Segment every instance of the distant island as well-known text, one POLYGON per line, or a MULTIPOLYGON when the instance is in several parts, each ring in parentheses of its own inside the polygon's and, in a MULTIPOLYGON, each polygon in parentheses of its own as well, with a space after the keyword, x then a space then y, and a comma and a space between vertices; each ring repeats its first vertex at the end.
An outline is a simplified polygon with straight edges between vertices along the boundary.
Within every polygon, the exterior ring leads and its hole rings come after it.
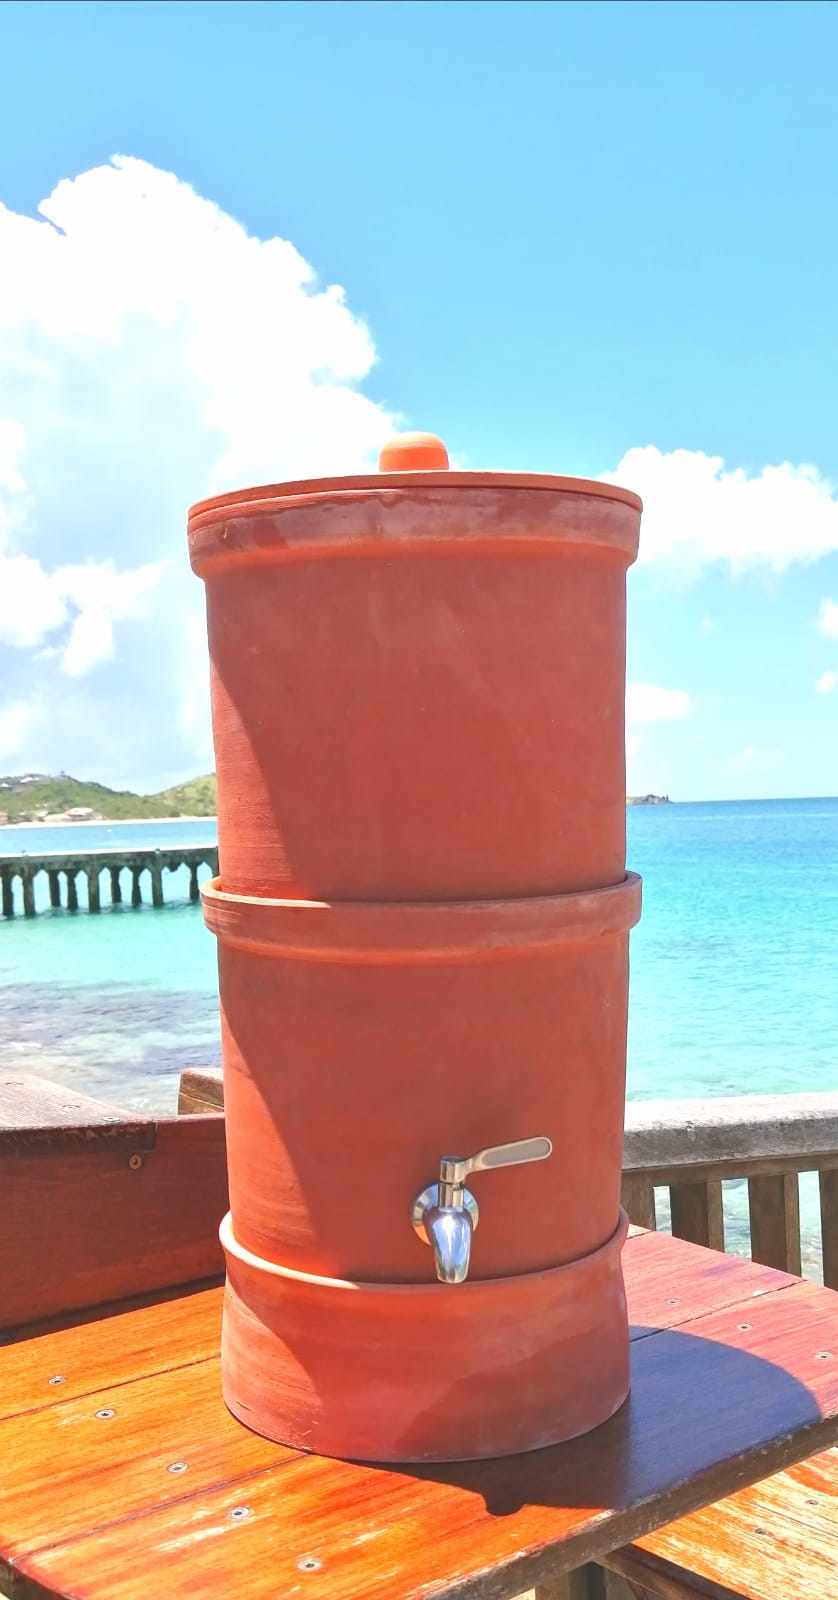
POLYGON ((142 795, 127 791, 114 790, 97 783, 81 781, 63 773, 57 776, 29 773, 0 778, 0 825, 25 824, 54 824, 112 821, 171 819, 191 817, 215 817, 217 808, 215 775, 211 774, 192 779, 156 794, 142 795))
MULTIPOLYGON (((153 795, 142 795, 129 791, 114 790, 98 783, 82 781, 63 773, 56 776, 29 773, 0 778, 0 826, 20 824, 47 824, 215 817, 217 812, 216 774, 200 776, 153 795)), ((671 803, 668 795, 626 796, 626 805, 654 805, 671 803)))

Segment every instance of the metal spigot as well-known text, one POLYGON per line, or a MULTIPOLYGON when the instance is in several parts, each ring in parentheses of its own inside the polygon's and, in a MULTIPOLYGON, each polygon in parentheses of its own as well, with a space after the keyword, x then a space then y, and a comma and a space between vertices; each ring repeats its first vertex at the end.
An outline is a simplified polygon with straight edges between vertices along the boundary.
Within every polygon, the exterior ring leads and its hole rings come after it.
POLYGON ((439 1180, 422 1191, 413 1202, 411 1220, 417 1235, 433 1248, 437 1278, 443 1283, 456 1284, 464 1282, 468 1275, 472 1235, 479 1222, 479 1209, 475 1197, 464 1184, 470 1173, 544 1160, 553 1152, 550 1138, 540 1136, 484 1149, 469 1158, 445 1156, 440 1161, 439 1180))

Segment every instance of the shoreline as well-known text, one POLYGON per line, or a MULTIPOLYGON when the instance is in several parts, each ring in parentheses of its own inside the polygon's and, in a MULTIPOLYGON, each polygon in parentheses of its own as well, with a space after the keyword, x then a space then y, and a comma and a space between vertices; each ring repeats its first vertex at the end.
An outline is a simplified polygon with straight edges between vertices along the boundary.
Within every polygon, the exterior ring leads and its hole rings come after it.
POLYGON ((68 819, 21 822, 9 822, 0 824, 0 833, 31 829, 49 829, 66 828, 76 830, 87 828, 107 828, 111 827, 174 824, 182 822, 196 822, 217 823, 217 816, 184 814, 174 817, 103 819, 99 820, 88 819, 76 821, 68 819))

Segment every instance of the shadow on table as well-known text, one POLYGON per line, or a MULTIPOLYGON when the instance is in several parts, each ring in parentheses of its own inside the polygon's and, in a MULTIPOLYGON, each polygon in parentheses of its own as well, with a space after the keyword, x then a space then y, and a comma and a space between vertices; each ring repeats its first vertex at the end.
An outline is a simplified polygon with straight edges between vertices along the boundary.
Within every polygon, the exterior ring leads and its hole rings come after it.
MULTIPOLYGON (((610 1420, 580 1439, 524 1455, 486 1462, 409 1466, 404 1470, 418 1479, 449 1484, 482 1496, 491 1515, 511 1515, 527 1504, 618 1509, 658 1497, 668 1488, 706 1481, 705 1503, 736 1487, 736 1463, 742 1463, 741 1482, 763 1476, 831 1442, 830 1438, 813 1437, 810 1449, 805 1436, 823 1417, 813 1390, 770 1360, 685 1331, 632 1327, 632 1388, 628 1400, 610 1420), (773 1445, 763 1473, 744 1467, 749 1457, 773 1445), (722 1489, 712 1490, 713 1474, 725 1477, 722 1489)), ((816 1334, 804 1329, 795 1342, 798 1361, 810 1354, 815 1379, 816 1334)), ((422 1418, 416 1434, 426 1438, 429 1421, 445 1412, 445 1396, 422 1418)), ((526 1382, 526 1362, 500 1380, 517 1387, 526 1382)), ((406 1457, 411 1451, 410 1435, 403 1439, 406 1457)), ((766 1344, 771 1340, 771 1325, 766 1321, 766 1344)), ((692 1494, 691 1505, 699 1503, 701 1494, 692 1494)))

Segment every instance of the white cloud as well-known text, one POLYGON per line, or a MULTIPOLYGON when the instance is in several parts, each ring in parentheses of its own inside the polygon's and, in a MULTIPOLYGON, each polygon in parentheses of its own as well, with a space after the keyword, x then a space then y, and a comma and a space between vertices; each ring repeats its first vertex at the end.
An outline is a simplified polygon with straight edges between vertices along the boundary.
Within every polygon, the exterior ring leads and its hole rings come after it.
POLYGON ((202 586, 188 568, 185 535, 186 508, 204 495, 239 485, 369 468, 396 420, 358 391, 375 359, 370 334, 337 287, 320 288, 295 246, 279 237, 261 241, 172 175, 130 158, 61 181, 34 220, 0 206, 0 679, 8 709, 27 705, 13 725, 23 764, 82 771, 108 781, 152 783, 208 765, 208 696, 202 586))
POLYGON ((825 598, 821 603, 815 625, 822 634, 831 638, 838 638, 838 604, 830 598, 825 598))
POLYGON ((700 628, 702 632, 709 634, 716 631, 716 624, 712 617, 708 615, 703 617, 700 622, 700 628))
POLYGON ((669 689, 643 683, 629 683, 626 692, 626 720, 629 725, 675 720, 688 716, 692 708, 689 693, 679 689, 669 689))
POLYGON ((820 694, 824 695, 832 692, 838 685, 838 673, 832 670, 826 670, 817 681, 815 685, 816 691, 820 694))
POLYGON ((603 481, 619 483, 639 493, 644 502, 639 561, 657 564, 684 579, 695 579, 707 565, 722 564, 735 576, 760 567, 782 574, 793 562, 812 562, 838 549, 838 506, 831 483, 809 465, 768 465, 751 475, 742 468, 726 469, 723 458, 681 449, 666 454, 651 445, 628 450, 613 473, 603 474, 603 481))
POLYGON ((95 666, 112 659, 114 653, 113 624, 110 614, 106 610, 94 608, 83 612, 75 621, 63 655, 62 668, 67 675, 74 678, 82 677, 95 666))
POLYGON ((23 699, 0 708, 0 772, 6 761, 18 756, 24 747, 35 714, 32 705, 23 699))
POLYGON ((47 635, 62 624, 67 618, 67 608, 53 577, 45 572, 37 560, 25 554, 0 556, 0 643, 19 649, 29 649, 41 643, 47 635))

